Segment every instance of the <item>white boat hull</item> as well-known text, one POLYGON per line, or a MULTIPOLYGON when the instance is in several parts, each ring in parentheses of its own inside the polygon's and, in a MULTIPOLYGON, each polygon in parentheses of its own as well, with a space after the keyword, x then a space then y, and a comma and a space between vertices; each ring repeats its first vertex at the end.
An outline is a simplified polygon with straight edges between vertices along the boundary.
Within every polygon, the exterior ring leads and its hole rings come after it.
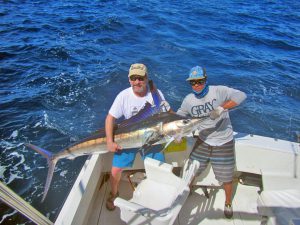
MULTIPOLYGON (((282 189, 284 185, 289 185, 285 182, 281 182, 282 178, 292 182, 291 186, 283 188, 293 188, 295 184, 300 191, 300 185, 299 178, 300 174, 299 143, 292 142, 254 135, 250 135, 235 133, 236 147, 236 168, 237 174, 246 173, 262 176, 262 181, 264 190, 271 190, 282 189)), ((112 153, 101 155, 92 155, 86 162, 81 171, 55 223, 56 224, 87 224, 87 221, 91 221, 89 217, 93 209, 95 196, 97 195, 103 175, 110 172, 112 153)), ((207 221, 214 221, 214 215, 219 224, 226 224, 226 219, 222 218, 221 223, 219 216, 224 213, 222 208, 212 210, 205 213, 197 211, 200 205, 204 207, 203 197, 200 196, 198 205, 191 206, 188 199, 187 203, 182 209, 180 215, 184 218, 183 214, 195 217, 201 217, 205 216, 208 218, 205 223, 202 219, 200 224, 214 224, 207 221)), ((186 151, 173 152, 165 154, 166 162, 176 167, 182 167, 191 150, 194 141, 192 137, 189 137, 186 151)), ((212 187, 211 192, 217 195, 220 201, 224 202, 223 197, 224 194, 218 194, 217 188, 220 184, 216 181, 212 171, 209 167, 207 171, 197 178, 194 185, 201 186, 208 186, 212 187)), ((260 187, 240 185, 237 193, 234 197, 234 201, 238 202, 245 202, 246 198, 251 196, 247 192, 254 194, 256 199, 259 197, 257 192, 260 191, 260 187)), ((253 214, 254 219, 251 224, 260 224, 261 217, 257 211, 257 202, 252 200, 252 205, 241 203, 240 206, 234 206, 234 210, 244 210, 244 214, 248 213, 253 214)), ((139 156, 138 156, 132 169, 143 169, 143 163, 139 156)), ((241 224, 249 224, 242 220, 241 224)), ((107 224, 114 224, 110 222, 106 219, 107 224)), ((105 208, 105 203, 101 208, 105 208)), ((235 218, 233 221, 239 219, 235 218)))

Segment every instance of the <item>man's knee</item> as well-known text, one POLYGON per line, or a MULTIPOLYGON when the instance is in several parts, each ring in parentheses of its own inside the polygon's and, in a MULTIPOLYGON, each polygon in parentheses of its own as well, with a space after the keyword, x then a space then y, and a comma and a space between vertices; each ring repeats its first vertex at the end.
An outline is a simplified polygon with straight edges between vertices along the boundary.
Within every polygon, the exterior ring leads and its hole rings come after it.
POLYGON ((121 168, 116 167, 112 167, 111 172, 112 177, 115 178, 119 177, 122 172, 123 169, 121 168))

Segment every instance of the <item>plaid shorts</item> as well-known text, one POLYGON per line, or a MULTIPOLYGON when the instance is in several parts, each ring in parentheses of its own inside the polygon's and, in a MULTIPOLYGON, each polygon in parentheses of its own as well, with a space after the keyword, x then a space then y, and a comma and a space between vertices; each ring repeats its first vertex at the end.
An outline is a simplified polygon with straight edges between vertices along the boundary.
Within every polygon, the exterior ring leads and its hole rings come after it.
POLYGON ((198 176, 204 171, 210 162, 216 178, 220 182, 226 183, 232 181, 234 172, 235 164, 235 144, 234 140, 228 142, 220 146, 211 146, 199 139, 197 139, 190 156, 190 159, 196 160, 200 162, 200 167, 197 173, 198 176))

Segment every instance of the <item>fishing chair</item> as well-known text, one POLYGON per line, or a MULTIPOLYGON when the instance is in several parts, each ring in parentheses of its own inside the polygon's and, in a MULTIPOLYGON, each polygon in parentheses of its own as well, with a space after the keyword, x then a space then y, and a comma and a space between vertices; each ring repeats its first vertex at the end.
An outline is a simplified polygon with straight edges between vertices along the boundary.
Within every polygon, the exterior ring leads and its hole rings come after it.
POLYGON ((186 163, 184 169, 182 178, 178 177, 172 173, 173 166, 169 164, 161 162, 151 158, 146 158, 144 163, 145 163, 146 178, 139 184, 133 193, 133 198, 127 201, 119 197, 115 199, 114 204, 120 208, 121 214, 121 219, 128 224, 145 224, 162 225, 173 224, 190 192, 189 185, 200 165, 197 161, 186 163))

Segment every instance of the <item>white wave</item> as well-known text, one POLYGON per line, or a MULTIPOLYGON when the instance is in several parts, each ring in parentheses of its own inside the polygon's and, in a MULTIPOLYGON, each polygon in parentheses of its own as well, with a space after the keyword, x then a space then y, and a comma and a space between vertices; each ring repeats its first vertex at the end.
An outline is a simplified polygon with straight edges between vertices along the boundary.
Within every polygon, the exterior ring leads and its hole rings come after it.
POLYGON ((11 174, 8 181, 7 180, 6 184, 10 184, 13 180, 17 179, 21 179, 24 178, 16 174, 11 174))
POLYGON ((19 134, 18 130, 17 130, 13 131, 14 132, 10 135, 9 139, 15 139, 18 135, 19 134))
POLYGON ((8 142, 9 141, 2 140, 0 143, 2 147, 4 147, 6 149, 11 149, 15 147, 12 143, 8 142))
POLYGON ((277 86, 267 87, 264 83, 260 83, 259 85, 258 83, 258 86, 262 92, 262 96, 267 97, 265 96, 271 97, 279 95, 282 95, 283 93, 283 89, 281 87, 277 86))
POLYGON ((66 135, 67 135, 67 133, 54 123, 50 121, 48 114, 44 111, 44 120, 46 127, 52 129, 56 130, 60 133, 66 135))
POLYGON ((67 173, 67 171, 65 170, 61 172, 60 175, 61 177, 65 177, 65 176, 67 173))
POLYGON ((0 166, 0 179, 3 179, 4 177, 4 173, 6 169, 6 166, 0 166))
MULTIPOLYGON (((35 168, 39 169, 43 169, 47 167, 44 166, 39 166, 35 168)), ((37 154, 38 154, 38 153, 37 152, 37 154)))
POLYGON ((1 225, 3 221, 7 218, 12 216, 18 212, 15 210, 11 213, 3 215, 2 220, 1 219, 0 223, 1 225))
POLYGON ((41 183, 36 183, 32 185, 32 189, 33 189, 30 194, 31 198, 34 198, 32 197, 36 198, 38 196, 42 196, 43 193, 40 191, 43 190, 44 186, 43 185, 45 184, 41 183))
POLYGON ((0 143, 1 147, 2 147, 7 150, 9 150, 15 148, 16 148, 22 145, 22 143, 13 143, 3 140, 1 140, 0 143))
POLYGON ((20 154, 16 152, 13 152, 8 155, 10 156, 15 156, 19 158, 20 158, 20 159, 19 163, 15 164, 14 164, 13 168, 16 169, 17 169, 17 167, 25 162, 25 159, 23 154, 20 154))
POLYGON ((28 167, 30 166, 24 165, 24 170, 27 171, 25 170, 30 170, 32 168, 28 167))
POLYGON ((167 94, 167 99, 171 99, 174 100, 179 101, 179 102, 183 100, 182 96, 178 95, 178 91, 174 90, 169 90, 169 92, 167 94))
POLYGON ((40 127, 42 124, 42 122, 40 121, 36 123, 33 127, 34 128, 40 127))
POLYGON ((18 178, 19 179, 23 179, 23 170, 21 167, 25 168, 25 170, 29 170, 30 168, 23 162, 25 162, 25 158, 23 154, 19 154, 19 153, 14 151, 8 154, 6 160, 8 162, 13 162, 13 164, 11 163, 8 165, 4 166, 0 166, 0 178, 4 179, 4 178, 9 180, 5 182, 8 184, 11 183, 13 181, 18 178), (5 177, 4 174, 5 171, 8 171, 9 173, 8 177, 5 177))

